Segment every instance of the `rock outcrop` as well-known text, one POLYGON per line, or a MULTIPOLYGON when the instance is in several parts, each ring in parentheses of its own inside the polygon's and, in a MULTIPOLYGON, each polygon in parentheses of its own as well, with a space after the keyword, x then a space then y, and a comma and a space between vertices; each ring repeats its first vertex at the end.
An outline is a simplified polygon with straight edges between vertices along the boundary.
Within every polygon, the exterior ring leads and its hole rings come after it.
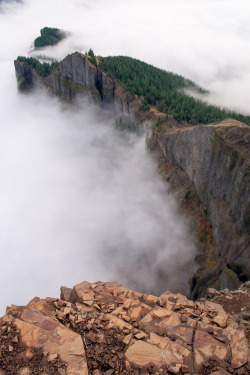
MULTIPOLYGON (((250 182, 250 127, 236 121, 228 119, 220 123, 206 126, 182 127, 171 116, 165 121, 160 133, 154 130, 148 131, 147 142, 150 149, 156 151, 159 157, 163 157, 169 164, 165 169, 172 170, 172 174, 167 172, 174 181, 174 185, 182 185, 183 180, 189 178, 194 185, 183 195, 191 197, 184 202, 185 205, 190 199, 190 206, 200 199, 203 208, 199 205, 199 215, 195 209, 190 215, 197 215, 196 220, 200 233, 198 240, 200 252, 200 268, 193 277, 191 284, 192 298, 196 299, 202 295, 206 287, 212 286, 218 289, 227 287, 232 289, 237 288, 240 283, 250 279, 250 194, 249 190, 250 182), (180 177, 181 173, 173 171, 173 165, 186 173, 187 177, 180 177)), ((108 106, 120 119, 128 124, 133 124, 147 120, 146 116, 155 119, 163 115, 152 108, 147 115, 143 111, 139 111, 140 103, 140 98, 134 98, 123 90, 116 80, 111 79, 100 69, 91 63, 86 55, 75 52, 62 60, 58 70, 46 77, 42 78, 38 76, 34 69, 25 63, 15 61, 16 76, 20 88, 32 88, 38 86, 47 87, 50 92, 64 100, 71 102, 77 98, 86 97, 90 98, 93 102, 108 106)))
POLYGON ((60 62, 60 68, 46 77, 39 77, 34 69, 26 63, 15 60, 14 64, 19 88, 22 90, 37 87, 47 87, 51 93, 68 102, 72 102, 77 98, 81 100, 82 97, 87 98, 94 103, 107 106, 114 111, 125 121, 129 123, 135 123, 136 119, 124 92, 116 81, 110 78, 100 69, 91 63, 87 56, 78 52, 69 55, 60 62))
MULTIPOLYGON (((228 119, 220 123, 204 126, 197 126, 180 129, 170 133, 162 134, 151 131, 148 135, 148 144, 150 148, 160 150, 162 155, 170 162, 184 170, 192 181, 199 197, 206 207, 207 213, 212 227, 213 235, 222 252, 221 256, 222 260, 220 267, 224 272, 233 270, 241 281, 250 280, 250 213, 250 127, 235 120, 228 119)), ((221 276, 225 278, 226 274, 221 276)))
POLYGON ((159 297, 138 293, 113 282, 105 283, 101 282, 93 283, 84 282, 72 288, 61 287, 61 299, 53 298, 40 299, 36 297, 26 306, 12 306, 7 309, 6 314, 0 321, 1 340, 0 353, 0 374, 5 375, 15 373, 19 375, 29 375, 37 373, 52 373, 77 375, 128 374, 234 374, 241 375, 249 373, 250 367, 248 342, 249 332, 246 325, 237 323, 235 315, 244 317, 241 321, 249 318, 250 296, 248 284, 240 290, 232 293, 228 291, 218 292, 212 289, 208 290, 208 298, 198 302, 194 302, 179 294, 175 295, 167 291, 159 297), (214 298, 219 298, 222 304, 214 302, 214 298))
POLYGON ((16 75, 18 86, 20 90, 25 90, 30 89, 41 86, 42 85, 42 81, 41 79, 33 68, 27 64, 15 60, 14 63, 16 75))

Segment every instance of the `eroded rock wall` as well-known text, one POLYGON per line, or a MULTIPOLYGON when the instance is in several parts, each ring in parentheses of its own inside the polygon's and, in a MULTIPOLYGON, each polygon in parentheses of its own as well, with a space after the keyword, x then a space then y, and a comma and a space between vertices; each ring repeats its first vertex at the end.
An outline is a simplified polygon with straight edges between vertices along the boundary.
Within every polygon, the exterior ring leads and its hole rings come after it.
POLYGON ((43 87, 43 82, 34 69, 27 64, 15 60, 14 63, 18 87, 21 90, 31 89, 42 85, 43 87))
POLYGON ((206 126, 197 126, 183 129, 167 134, 159 134, 152 132, 148 139, 148 144, 156 144, 168 161, 179 166, 186 172, 193 182, 199 197, 206 206, 211 225, 212 225, 214 238, 225 254, 227 266, 235 272, 242 281, 250 279, 250 193, 249 189, 250 183, 250 127, 236 121, 228 119, 218 124, 206 126))
POLYGON ((134 112, 130 107, 129 100, 126 99, 126 95, 118 83, 111 79, 101 70, 97 67, 93 65, 87 57, 81 53, 75 52, 62 60, 60 64, 59 69, 48 76, 42 78, 38 76, 34 69, 27 64, 16 60, 15 67, 19 89, 31 89, 37 86, 45 86, 55 95, 68 102, 72 102, 77 98, 83 97, 89 99, 93 102, 111 109, 116 115, 118 120, 121 118, 123 122, 136 125, 137 121, 134 112))

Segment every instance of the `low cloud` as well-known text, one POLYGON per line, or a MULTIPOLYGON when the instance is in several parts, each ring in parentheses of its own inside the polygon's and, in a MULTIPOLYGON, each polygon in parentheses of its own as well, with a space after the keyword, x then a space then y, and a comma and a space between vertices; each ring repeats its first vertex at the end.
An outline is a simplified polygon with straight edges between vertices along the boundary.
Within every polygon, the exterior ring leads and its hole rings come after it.
POLYGON ((13 94, 11 101, 15 111, 6 111, 1 131, 0 151, 1 189, 0 199, 1 203, 0 224, 1 228, 0 245, 2 250, 0 282, 5 287, 1 297, 2 310, 5 303, 25 303, 35 295, 57 295, 61 284, 72 285, 83 280, 116 280, 141 290, 159 292, 168 288, 185 292, 188 288, 188 278, 194 269, 195 248, 185 223, 178 215, 173 201, 156 171, 156 166, 145 149, 145 135, 141 136, 115 129, 113 120, 104 112, 96 113, 96 108, 83 104, 80 110, 63 109, 56 99, 48 98, 45 92, 37 92, 30 96, 13 94))

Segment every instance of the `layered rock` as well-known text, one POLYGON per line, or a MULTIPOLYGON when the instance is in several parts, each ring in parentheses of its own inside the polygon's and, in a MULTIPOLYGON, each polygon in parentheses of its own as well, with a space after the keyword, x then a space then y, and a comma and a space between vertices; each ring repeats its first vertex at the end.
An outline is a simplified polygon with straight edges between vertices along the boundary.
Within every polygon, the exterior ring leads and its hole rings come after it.
POLYGON ((205 205, 213 231, 214 238, 223 252, 224 260, 221 266, 221 272, 224 267, 234 271, 242 281, 250 279, 250 228, 249 223, 250 201, 250 127, 235 120, 228 119, 220 123, 204 126, 197 126, 180 129, 171 133, 161 134, 151 131, 148 135, 148 145, 153 149, 157 147, 168 161, 178 166, 186 172, 193 183, 200 199, 205 205))
MULTIPOLYGON (((217 292, 210 289, 210 299, 202 302, 194 302, 179 294, 175 295, 167 291, 159 297, 138 293, 113 282, 108 283, 98 282, 93 284, 84 282, 72 288, 61 287, 61 299, 51 298, 40 299, 35 297, 27 306, 11 306, 0 322, 1 342, 0 371, 2 375, 11 373, 12 366, 18 375, 31 374, 37 371, 45 373, 76 374, 108 374, 243 374, 247 374, 250 369, 249 350, 246 335, 247 330, 240 329, 232 314, 226 313, 222 306, 210 300, 217 292)), ((244 295, 246 309, 250 304, 250 295, 248 289, 235 292, 244 295)), ((225 299, 228 292, 224 292, 225 299)))
POLYGON ((108 106, 115 111, 118 116, 128 123, 136 123, 135 116, 125 93, 118 84, 117 82, 111 79, 100 69, 91 63, 88 57, 80 53, 76 52, 69 55, 60 62, 59 69, 46 77, 39 77, 34 69, 26 63, 15 60, 15 68, 19 89, 30 89, 38 86, 42 87, 46 87, 55 95, 68 102, 71 102, 77 98, 86 98, 95 103, 108 106))

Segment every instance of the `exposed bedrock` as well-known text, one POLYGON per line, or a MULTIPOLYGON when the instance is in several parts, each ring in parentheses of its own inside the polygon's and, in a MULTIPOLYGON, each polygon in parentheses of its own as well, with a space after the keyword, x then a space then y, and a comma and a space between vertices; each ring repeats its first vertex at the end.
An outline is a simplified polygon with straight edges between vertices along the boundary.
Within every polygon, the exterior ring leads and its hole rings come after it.
POLYGON ((124 120, 130 123, 136 123, 135 117, 130 108, 129 102, 124 96, 122 90, 117 89, 115 81, 111 79, 101 70, 90 62, 87 56, 76 52, 63 59, 60 63, 59 69, 46 77, 39 77, 34 69, 27 64, 16 60, 15 64, 16 76, 20 90, 33 88, 39 86, 47 87, 53 94, 68 102, 72 102, 77 96, 81 101, 81 98, 87 98, 92 102, 109 107, 124 120))
POLYGON ((183 169, 193 182, 200 200, 205 204, 215 240, 224 253, 225 266, 235 272, 242 282, 250 278, 250 194, 249 190, 250 182, 250 128, 236 120, 226 119, 220 123, 207 126, 198 126, 182 129, 166 134, 159 134, 151 130, 147 136, 149 146, 160 149, 167 160, 183 169))
POLYGON ((199 302, 191 301, 181 294, 173 294, 167 291, 158 297, 136 292, 114 282, 102 282, 90 283, 85 281, 71 288, 61 287, 61 299, 48 297, 44 299, 36 297, 26 306, 12 306, 7 308, 6 315, 0 319, 0 342, 1 346, 0 367, 1 375, 13 374, 15 368, 17 375, 31 375, 37 373, 47 373, 71 375, 158 374, 187 374, 240 375, 248 374, 250 369, 248 340, 249 336, 249 314, 247 310, 250 302, 249 283, 234 292, 219 292, 209 288, 207 298, 199 302))
MULTIPOLYGON (((190 179, 193 186, 183 193, 186 197, 192 190, 192 196, 199 195, 195 199, 205 204, 205 209, 202 215, 197 215, 197 209, 192 209, 197 222, 202 222, 206 237, 212 227, 213 238, 205 243, 199 240, 200 249, 202 253, 199 270, 193 278, 191 288, 195 299, 202 295, 206 287, 212 286, 221 289, 225 288, 236 289, 239 285, 239 280, 244 281, 250 279, 250 196, 249 192, 250 168, 250 127, 234 120, 228 119, 220 123, 212 125, 181 128, 177 129, 171 124, 171 132, 162 134, 151 130, 146 138, 149 148, 154 149, 167 162, 171 163, 173 184, 181 191, 184 179, 190 179), (180 173, 172 168, 173 165, 180 169, 180 173), (205 223, 208 216, 210 224, 205 223)), ((88 57, 82 54, 75 52, 61 61, 59 69, 48 76, 43 78, 39 77, 33 68, 23 62, 15 61, 15 67, 18 84, 20 89, 30 89, 38 86, 47 87, 52 94, 67 102, 72 102, 76 99, 88 98, 93 102, 102 106, 106 105, 124 122, 128 124, 134 124, 138 122, 136 118, 142 121, 147 119, 144 112, 139 111, 139 106, 137 100, 129 96, 117 82, 109 77, 97 67, 91 63, 88 57)), ((193 199, 189 199, 192 205, 193 199)))

